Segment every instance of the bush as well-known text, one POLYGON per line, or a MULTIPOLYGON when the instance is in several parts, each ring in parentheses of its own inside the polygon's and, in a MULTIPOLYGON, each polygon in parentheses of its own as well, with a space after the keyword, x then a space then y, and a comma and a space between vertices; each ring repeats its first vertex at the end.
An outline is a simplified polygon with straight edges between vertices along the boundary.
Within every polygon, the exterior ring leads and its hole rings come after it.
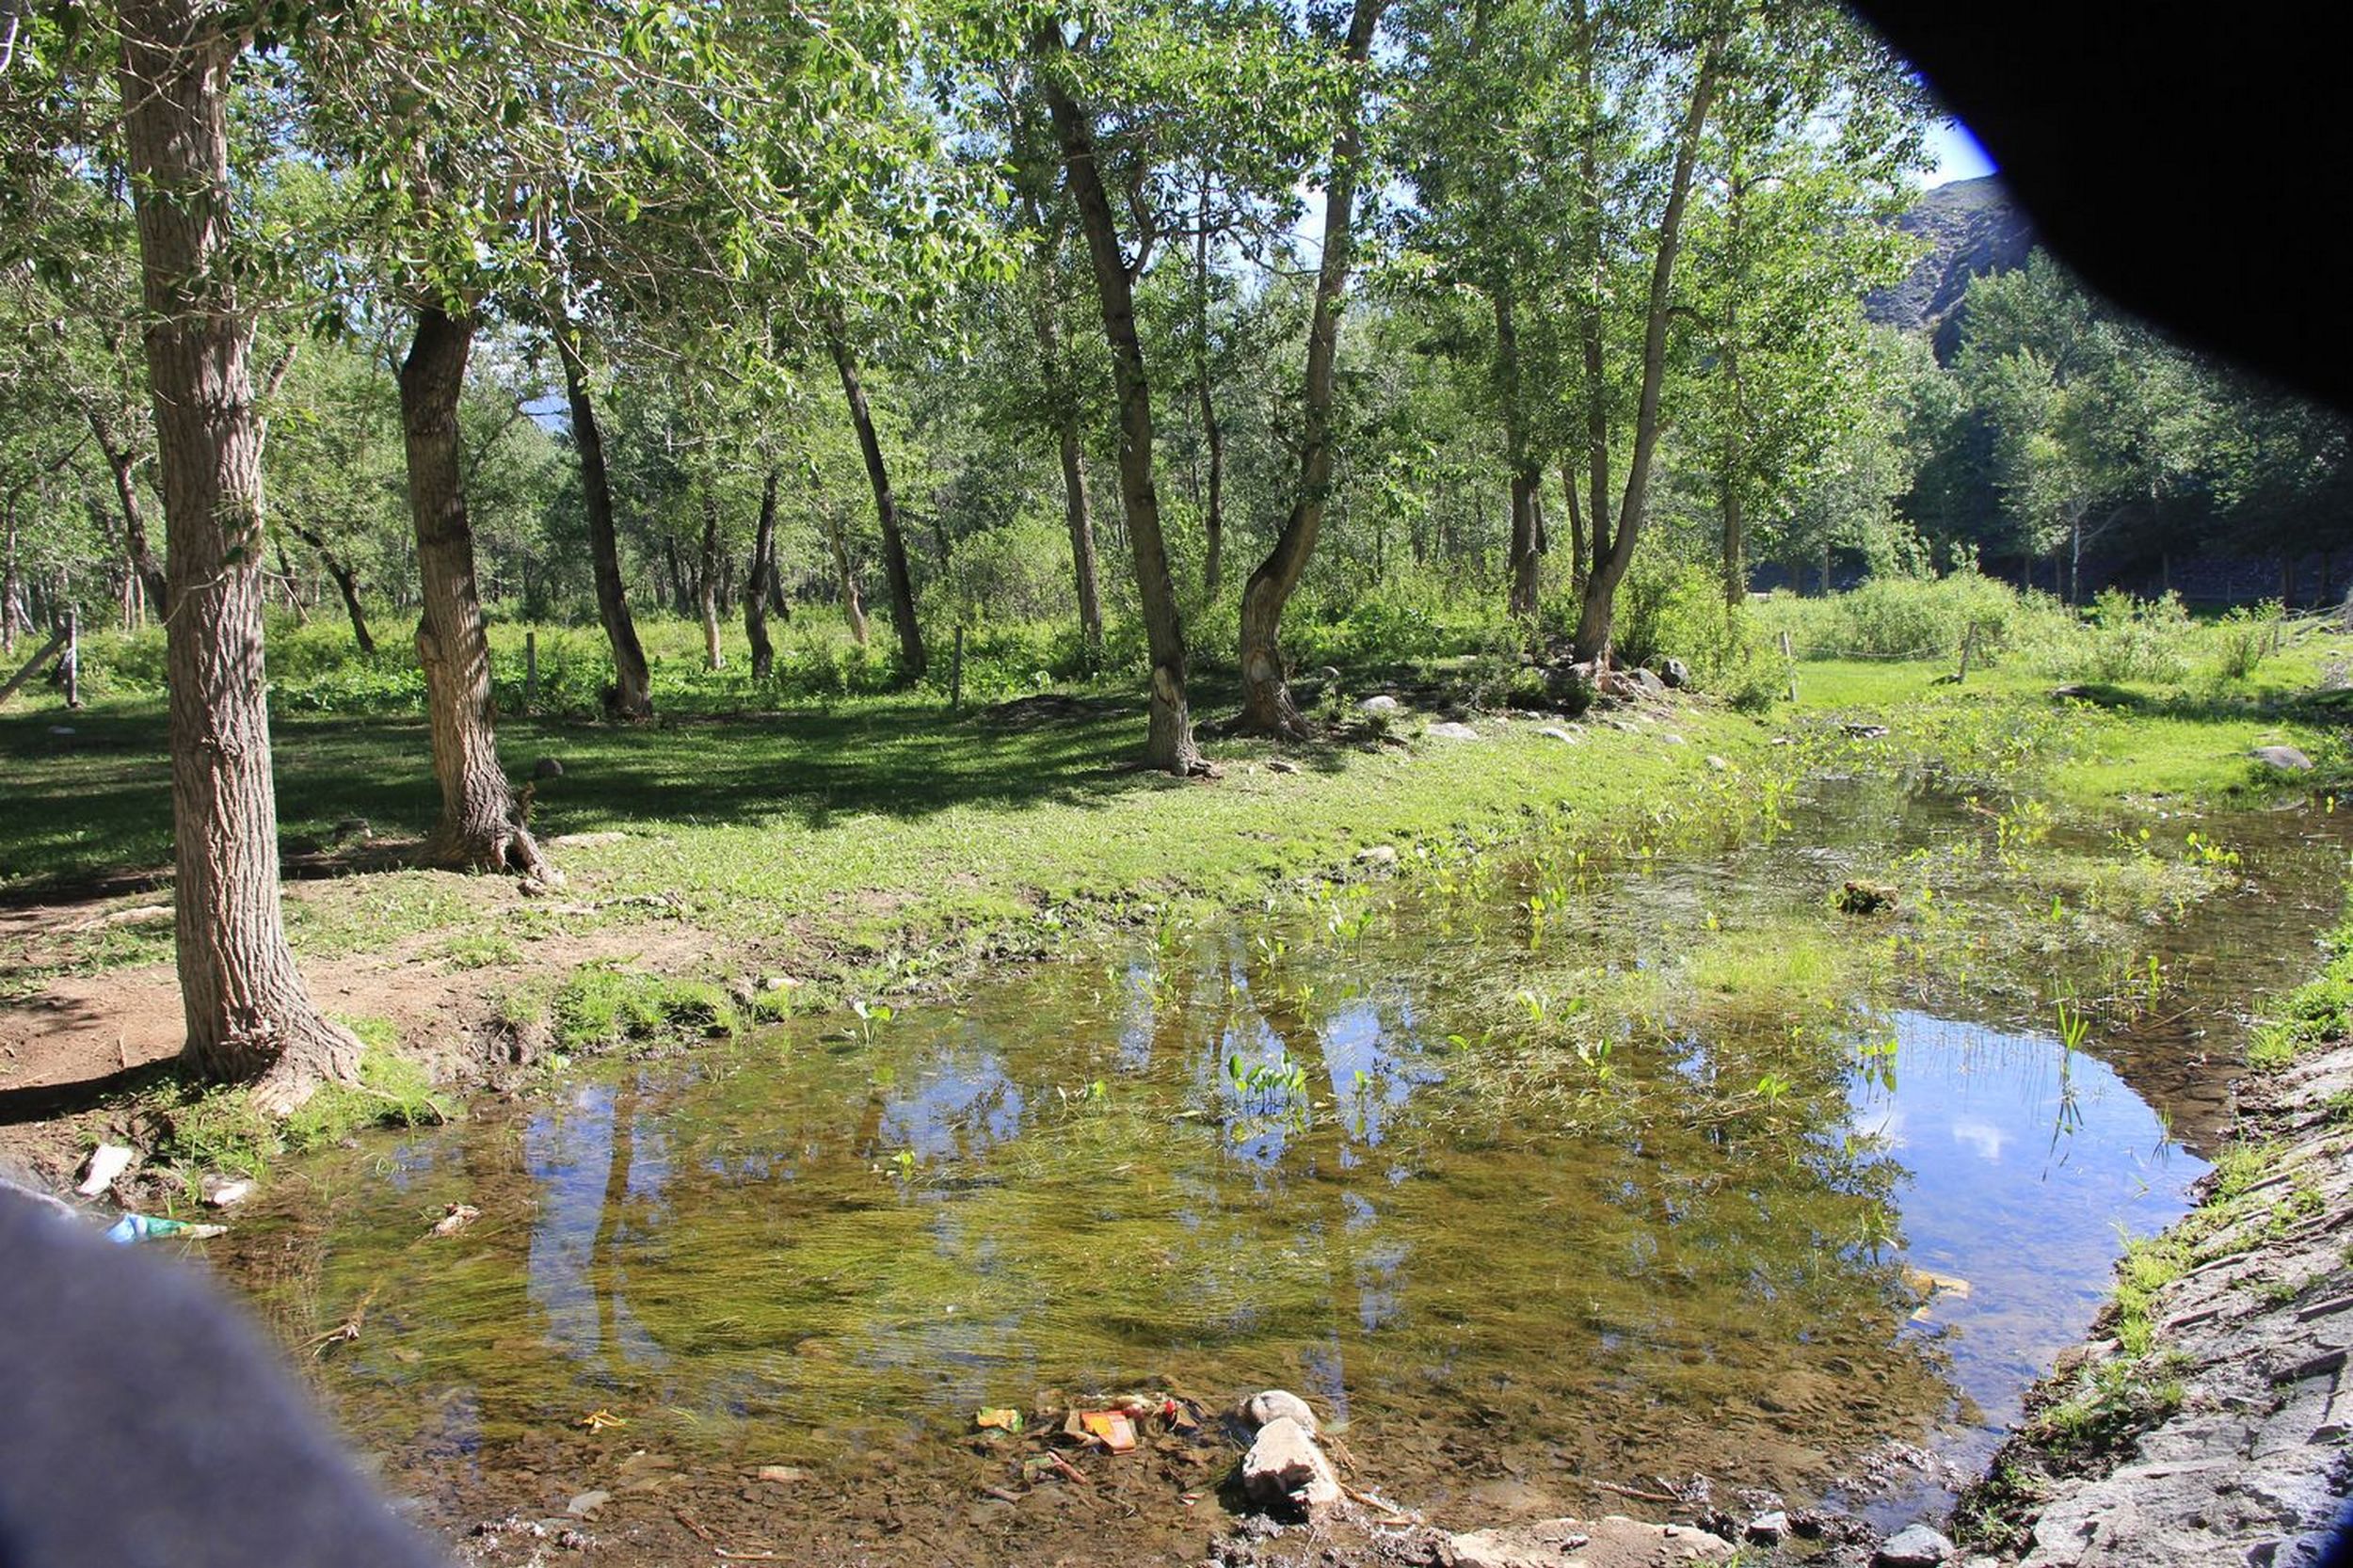
POLYGON ((1812 646, 1803 650, 1812 657, 1957 658, 1964 642, 1973 639, 1976 653, 1991 658, 2009 647, 2035 613, 2035 606, 2010 585, 1971 571, 1957 571, 1940 579, 1877 577, 1831 601, 1834 608, 1821 632, 1831 646, 1812 646))
POLYGON ((2187 671, 2191 621, 2179 597, 2169 592, 2153 600, 2138 600, 2122 590, 2112 589, 2098 595, 2089 618, 2089 632, 2078 660, 2057 673, 2107 683, 2134 680, 2157 681, 2177 680, 2187 671))

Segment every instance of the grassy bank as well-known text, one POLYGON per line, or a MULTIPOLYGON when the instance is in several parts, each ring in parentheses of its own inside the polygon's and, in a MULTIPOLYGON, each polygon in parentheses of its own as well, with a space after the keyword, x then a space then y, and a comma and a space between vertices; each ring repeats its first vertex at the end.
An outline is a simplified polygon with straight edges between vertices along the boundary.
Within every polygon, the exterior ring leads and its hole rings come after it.
MULTIPOLYGON (((299 874, 287 888, 289 932, 306 968, 331 980, 329 1006, 373 1029, 386 1050, 453 1064, 498 1036, 581 1048, 679 1019, 688 1028, 728 1028, 739 1009, 813 1006, 954 986, 1000 966, 1072 949, 1095 936, 1255 904, 1305 883, 1377 874, 1365 851, 1462 853, 1539 824, 1603 840, 1645 822, 1744 819, 1797 771, 1930 762, 1971 789, 2032 788, 2061 802, 2170 804, 2332 787, 2344 765, 2331 702, 2313 690, 2342 639, 2313 634, 2231 685, 2111 681, 2091 700, 2054 699, 2048 670, 2011 656, 1951 683, 1943 658, 1801 661, 1796 699, 1744 712, 1703 695, 1577 723, 1500 706, 1516 683, 1491 650, 1351 664, 1321 705, 1331 738, 1306 747, 1212 739, 1218 779, 1182 783, 1125 768, 1143 733, 1142 705, 1119 683, 1074 684, 952 714, 936 692, 750 690, 739 671, 700 671, 678 625, 654 631, 665 719, 634 728, 544 713, 501 719, 502 750, 519 777, 543 758, 563 770, 536 786, 535 823, 568 880, 536 898, 510 881, 406 868, 401 852, 429 826, 437 805, 423 719, 397 695, 325 715, 293 703, 277 721, 280 825, 299 874), (2322 770, 2290 777, 2249 760, 2251 746, 2299 744, 2322 770), (1358 703, 1387 685, 1406 697, 1401 713, 1368 716, 1358 703), (1449 715, 1472 719, 1475 740, 1432 731, 1449 715)), ((0 1003, 32 1001, 61 983, 170 984, 168 921, 108 916, 156 904, 170 845, 163 711, 126 654, 91 706, 69 714, 47 696, 0 715, 0 888, 18 902, 70 903, 67 914, 25 922, 0 958, 0 1003)), ((312 648, 299 690, 363 692, 365 676, 312 648)))

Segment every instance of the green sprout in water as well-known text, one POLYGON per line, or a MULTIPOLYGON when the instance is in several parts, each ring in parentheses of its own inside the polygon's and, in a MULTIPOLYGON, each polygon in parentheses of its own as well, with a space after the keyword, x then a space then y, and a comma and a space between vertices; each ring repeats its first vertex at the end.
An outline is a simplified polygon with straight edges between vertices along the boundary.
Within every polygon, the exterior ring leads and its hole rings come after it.
POLYGON ((858 1021, 859 1037, 862 1045, 871 1048, 872 1044, 874 1027, 878 1024, 887 1024, 895 1017, 895 1010, 888 1004, 879 1002, 870 1003, 862 1000, 852 1000, 851 1007, 858 1021))

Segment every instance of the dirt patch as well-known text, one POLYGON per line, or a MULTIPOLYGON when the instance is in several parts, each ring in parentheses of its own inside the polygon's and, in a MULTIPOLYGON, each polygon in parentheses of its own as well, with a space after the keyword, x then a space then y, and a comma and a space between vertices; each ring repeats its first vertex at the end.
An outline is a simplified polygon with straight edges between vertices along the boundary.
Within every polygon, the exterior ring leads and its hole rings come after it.
MULTIPOLYGON (((100 1137, 140 1144, 144 1135, 122 1115, 126 1094, 168 1077, 184 1044, 184 1018, 171 952, 170 904, 151 894, 128 900, 97 897, 0 909, 0 1159, 62 1187, 88 1145, 100 1137)), ((739 954, 714 948, 710 935, 673 921, 602 923, 585 932, 537 935, 511 946, 512 959, 469 968, 448 958, 449 933, 433 929, 372 951, 302 959, 300 968, 313 998, 329 1015, 386 1023, 403 1054, 424 1062, 438 1083, 471 1089, 497 1073, 510 1054, 496 999, 535 984, 552 989, 582 964, 610 960, 677 974, 723 972, 739 954)), ((288 904, 346 919, 351 883, 287 887, 288 904)), ((488 910, 524 904, 512 881, 451 876, 448 881, 488 910)))

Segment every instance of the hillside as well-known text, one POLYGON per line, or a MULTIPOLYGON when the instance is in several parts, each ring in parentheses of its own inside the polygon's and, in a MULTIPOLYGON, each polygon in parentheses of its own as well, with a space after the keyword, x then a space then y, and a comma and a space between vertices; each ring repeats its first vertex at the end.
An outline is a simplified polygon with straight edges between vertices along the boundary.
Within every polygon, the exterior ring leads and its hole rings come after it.
POLYGON ((1901 284, 1871 295, 1865 308, 1872 320, 1910 329, 1927 329, 1934 335, 1939 360, 1948 360, 1958 344, 1958 311, 1971 279, 1990 271, 2006 271, 2023 264, 2038 241, 2026 214, 2013 202, 1995 176, 1948 184, 1929 191, 1897 221, 1899 228, 1927 241, 1930 248, 1901 284))

